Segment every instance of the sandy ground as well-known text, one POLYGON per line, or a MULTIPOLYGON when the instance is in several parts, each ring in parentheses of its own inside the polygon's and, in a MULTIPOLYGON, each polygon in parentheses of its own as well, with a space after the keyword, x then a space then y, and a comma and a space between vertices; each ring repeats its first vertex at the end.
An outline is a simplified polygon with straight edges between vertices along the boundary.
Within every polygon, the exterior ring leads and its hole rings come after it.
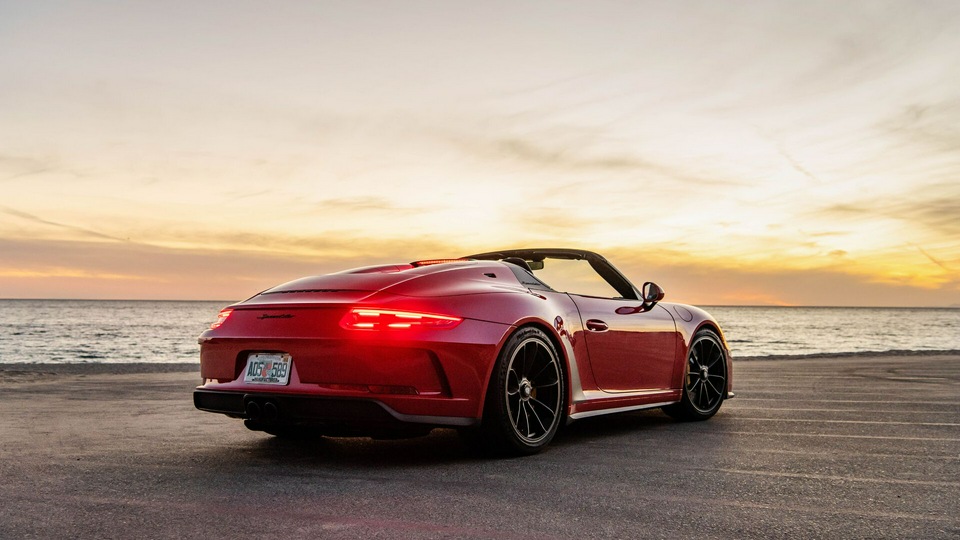
POLYGON ((736 366, 736 399, 727 402, 716 418, 704 423, 676 423, 656 410, 585 420, 569 426, 546 452, 532 457, 507 460, 480 459, 463 447, 453 431, 438 430, 426 438, 398 441, 350 439, 292 442, 245 430, 239 421, 193 409, 191 391, 198 378, 195 365, 0 366, 0 538, 263 538, 685 538, 960 538, 960 355, 823 358, 740 362, 736 366))

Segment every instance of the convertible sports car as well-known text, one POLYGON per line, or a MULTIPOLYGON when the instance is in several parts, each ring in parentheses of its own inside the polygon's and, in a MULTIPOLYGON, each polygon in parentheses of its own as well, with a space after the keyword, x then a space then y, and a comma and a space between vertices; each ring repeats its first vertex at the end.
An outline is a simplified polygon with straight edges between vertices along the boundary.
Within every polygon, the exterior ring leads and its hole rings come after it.
POLYGON ((451 260, 432 260, 360 268, 323 276, 306 277, 272 288, 222 310, 217 321, 200 336, 202 384, 193 393, 196 408, 243 419, 247 428, 289 438, 308 435, 395 437, 427 434, 434 427, 457 427, 468 439, 498 453, 533 454, 548 444, 562 424, 590 416, 658 407, 679 420, 704 420, 714 415, 725 399, 732 397, 732 358, 717 322, 696 307, 661 302, 664 292, 650 281, 639 290, 602 256, 587 251, 567 249, 520 249, 477 254, 451 260))

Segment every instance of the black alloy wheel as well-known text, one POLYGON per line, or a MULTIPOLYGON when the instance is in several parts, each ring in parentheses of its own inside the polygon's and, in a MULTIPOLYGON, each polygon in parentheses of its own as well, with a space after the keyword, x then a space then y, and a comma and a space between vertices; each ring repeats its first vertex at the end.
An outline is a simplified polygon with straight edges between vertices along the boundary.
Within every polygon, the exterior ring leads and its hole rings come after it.
POLYGON ((665 412, 676 419, 685 420, 705 420, 716 414, 726 396, 727 378, 726 354, 719 337, 712 330, 702 329, 694 336, 689 351, 685 369, 683 394, 681 402, 662 408, 665 412))
POLYGON ((516 332, 507 342, 499 356, 488 391, 483 419, 480 430, 474 441, 479 442, 488 450, 498 454, 527 455, 538 452, 552 440, 564 416, 565 388, 564 372, 556 349, 549 337, 540 329, 533 327, 525 327, 516 332))

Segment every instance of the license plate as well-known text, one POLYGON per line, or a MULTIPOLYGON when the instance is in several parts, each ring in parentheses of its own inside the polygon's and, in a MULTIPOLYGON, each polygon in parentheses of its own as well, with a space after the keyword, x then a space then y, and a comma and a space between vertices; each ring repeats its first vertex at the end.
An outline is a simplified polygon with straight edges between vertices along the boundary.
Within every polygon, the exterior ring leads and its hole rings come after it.
POLYGON ((270 353, 253 353, 248 356, 246 368, 244 374, 244 382, 256 384, 285 385, 289 382, 289 378, 292 362, 290 354, 270 353))

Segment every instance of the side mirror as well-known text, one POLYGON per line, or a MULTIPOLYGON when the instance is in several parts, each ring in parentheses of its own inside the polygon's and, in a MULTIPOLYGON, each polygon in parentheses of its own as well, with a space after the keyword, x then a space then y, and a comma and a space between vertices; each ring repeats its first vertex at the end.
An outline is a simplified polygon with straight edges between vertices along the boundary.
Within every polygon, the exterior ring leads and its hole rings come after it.
POLYGON ((642 288, 642 298, 645 303, 651 303, 650 307, 663 299, 665 295, 663 289, 653 282, 645 282, 642 288))
POLYGON ((642 298, 642 304, 636 307, 622 306, 615 310, 616 314, 627 315, 639 313, 644 313, 650 311, 658 302, 664 298, 665 294, 663 290, 656 284, 652 282, 645 282, 641 290, 642 298))

